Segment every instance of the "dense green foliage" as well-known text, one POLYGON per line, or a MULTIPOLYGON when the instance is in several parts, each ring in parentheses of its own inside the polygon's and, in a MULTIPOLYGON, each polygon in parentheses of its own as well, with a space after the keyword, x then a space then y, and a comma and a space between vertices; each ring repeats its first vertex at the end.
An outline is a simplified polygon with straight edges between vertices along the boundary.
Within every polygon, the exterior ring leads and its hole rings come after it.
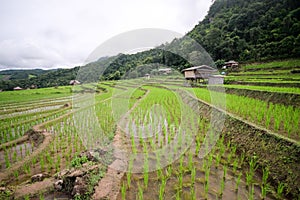
MULTIPOLYGON (((41 88, 57 86, 68 85, 70 81, 76 78, 76 74, 79 69, 79 67, 74 67, 76 68, 68 69, 61 69, 46 71, 44 71, 41 75, 34 77, 29 78, 29 74, 31 74, 30 70, 16 70, 19 72, 13 74, 16 79, 14 80, 10 80, 6 81, 2 80, 0 82, 0 89, 5 90, 12 90, 13 88, 18 86, 25 89, 28 88, 41 88), (18 74, 23 74, 28 75, 27 77, 23 79, 18 79, 22 76, 18 74)), ((1 73, 5 73, 8 71, 4 71, 1 73)))
POLYGON ((48 72, 52 70, 47 71, 49 70, 35 69, 31 69, 29 70, 8 70, 0 71, 0 80, 13 80, 24 79, 28 79, 30 78, 35 77, 48 72))
POLYGON ((188 35, 199 42, 212 56, 215 60, 222 59, 227 60, 231 59, 244 60, 255 60, 277 58, 295 57, 299 56, 300 50, 300 2, 293 0, 216 0, 211 7, 205 19, 196 26, 188 35))
POLYGON ((216 63, 233 59, 240 61, 254 61, 277 58, 300 57, 300 5, 299 1, 287 0, 252 0, 248 1, 240 0, 216 0, 211 7, 205 19, 201 22, 183 38, 175 39, 169 44, 162 45, 157 48, 132 55, 121 55, 109 65, 102 78, 105 80, 117 80, 124 75, 133 78, 148 73, 155 73, 158 68, 162 65, 171 67, 179 71, 192 65, 208 64, 211 65, 209 56, 203 52, 206 50, 216 63), (204 49, 195 48, 195 45, 191 41, 196 40, 204 49), (149 70, 142 70, 144 73, 137 72, 144 66, 149 70), (161 65, 153 65, 153 63, 158 63, 161 65))
POLYGON ((2 81, 8 78, 7 74, 0 73, 0 89, 6 90, 10 90, 14 87, 19 86, 25 88, 35 85, 38 87, 47 87, 68 84, 70 80, 77 78, 80 82, 93 82, 99 80, 118 80, 124 78, 134 78, 144 76, 146 73, 154 75, 159 74, 159 69, 163 68, 170 67, 179 72, 183 69, 195 65, 202 65, 202 64, 222 66, 226 60, 249 61, 258 61, 271 59, 292 58, 296 58, 300 56, 300 1, 292 0, 215 0, 205 18, 189 32, 184 37, 174 39, 171 43, 163 44, 153 49, 133 54, 120 54, 116 56, 101 58, 80 68, 54 70, 46 73, 28 71, 17 72, 10 76, 11 81, 2 81), (202 47, 195 45, 195 41, 202 46, 202 47), (214 64, 212 60, 216 61, 214 64))

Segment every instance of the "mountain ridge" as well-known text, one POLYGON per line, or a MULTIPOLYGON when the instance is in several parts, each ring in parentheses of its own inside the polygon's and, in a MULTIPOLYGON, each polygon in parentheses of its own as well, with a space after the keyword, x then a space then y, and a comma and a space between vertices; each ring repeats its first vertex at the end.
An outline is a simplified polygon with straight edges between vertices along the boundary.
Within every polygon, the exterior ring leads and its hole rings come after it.
POLYGON ((260 62, 265 60, 293 58, 300 58, 300 1, 288 0, 215 0, 211 6, 206 17, 184 36, 182 38, 178 38, 167 44, 163 44, 156 48, 134 54, 118 54, 120 55, 104 58, 100 58, 96 61, 83 66, 70 69, 60 69, 58 71, 49 72, 47 76, 52 77, 51 81, 47 80, 45 84, 41 82, 46 78, 44 74, 29 79, 25 79, 5 81, 0 81, 0 88, 4 90, 10 90, 16 86, 27 87, 34 84, 40 87, 47 87, 68 84, 70 79, 78 78, 83 82, 88 82, 100 80, 117 80, 124 76, 126 76, 131 73, 141 77, 148 70, 138 70, 143 66, 148 66, 153 63, 153 70, 158 70, 159 67, 170 67, 178 71, 196 64, 205 64, 221 66, 225 61, 233 59, 242 62, 260 62), (196 41, 204 47, 196 52, 188 39, 196 41), (179 56, 177 52, 184 52, 179 56))

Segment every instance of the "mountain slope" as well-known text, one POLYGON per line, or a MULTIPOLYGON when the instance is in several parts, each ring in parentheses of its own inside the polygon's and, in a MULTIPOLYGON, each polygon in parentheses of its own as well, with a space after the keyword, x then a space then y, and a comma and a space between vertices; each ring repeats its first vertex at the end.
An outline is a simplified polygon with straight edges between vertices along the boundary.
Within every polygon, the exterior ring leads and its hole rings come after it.
POLYGON ((169 44, 163 44, 157 48, 146 51, 128 55, 122 54, 107 58, 102 58, 95 62, 90 63, 80 68, 68 69, 62 69, 42 74, 24 73, 17 73, 18 78, 25 76, 22 80, 3 81, 14 77, 0 74, 0 89, 9 90, 16 86, 27 87, 33 84, 39 87, 45 87, 68 84, 70 79, 78 78, 82 82, 89 82, 99 80, 117 80, 124 76, 133 77, 142 76, 146 73, 155 72, 162 67, 170 67, 179 71, 190 66, 203 64, 214 65, 213 59, 217 63, 221 63, 227 60, 234 59, 238 61, 258 61, 262 60, 300 57, 300 1, 293 0, 215 0, 205 18, 189 32, 183 38, 175 39, 169 44), (196 49, 190 39, 195 40, 205 48, 196 49))
POLYGON ((212 5, 205 19, 195 26, 196 27, 187 34, 199 42, 212 56, 216 60, 220 59, 255 60, 273 58, 283 58, 300 56, 300 1, 289 0, 216 0, 212 5))

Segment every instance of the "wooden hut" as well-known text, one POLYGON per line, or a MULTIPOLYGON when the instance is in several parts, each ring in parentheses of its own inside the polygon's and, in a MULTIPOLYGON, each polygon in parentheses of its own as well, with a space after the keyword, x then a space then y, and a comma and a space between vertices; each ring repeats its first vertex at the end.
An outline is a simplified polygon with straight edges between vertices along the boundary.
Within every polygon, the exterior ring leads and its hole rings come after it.
POLYGON ((21 90, 24 89, 18 86, 16 87, 14 87, 13 90, 21 90))
POLYGON ((222 85, 224 82, 224 76, 220 75, 212 75, 210 76, 209 76, 208 80, 208 84, 213 85, 222 85))
POLYGON ((163 69, 159 69, 158 71, 161 75, 162 74, 166 75, 171 73, 172 71, 172 69, 170 68, 161 68, 163 69))
POLYGON ((225 62, 226 69, 227 68, 237 68, 239 64, 239 63, 233 60, 229 60, 231 61, 225 62))
POLYGON ((77 85, 81 83, 77 80, 71 80, 69 84, 72 85, 77 85))
POLYGON ((208 79, 210 75, 218 71, 216 69, 206 65, 202 65, 200 66, 196 66, 182 70, 182 71, 184 74, 186 80, 196 81, 196 82, 202 79, 203 80, 208 79))

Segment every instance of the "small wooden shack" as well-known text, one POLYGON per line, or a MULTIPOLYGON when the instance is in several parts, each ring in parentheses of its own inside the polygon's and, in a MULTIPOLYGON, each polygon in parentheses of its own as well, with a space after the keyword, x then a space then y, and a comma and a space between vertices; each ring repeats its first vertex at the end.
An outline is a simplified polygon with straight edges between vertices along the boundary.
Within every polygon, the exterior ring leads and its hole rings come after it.
POLYGON ((144 75, 145 79, 150 79, 150 73, 149 75, 148 73, 144 75))
POLYGON ((77 85, 81 83, 77 80, 71 80, 69 84, 72 85, 77 85))
POLYGON ((158 71, 161 75, 162 74, 166 75, 171 73, 172 71, 172 69, 170 68, 161 68, 163 69, 159 69, 158 71))
POLYGON ((239 64, 239 63, 233 60, 229 60, 231 61, 225 62, 226 69, 227 68, 237 68, 239 64))
POLYGON ((206 65, 202 65, 200 66, 196 66, 182 70, 182 72, 184 72, 185 79, 188 80, 194 81, 195 80, 196 82, 200 80, 204 80, 209 78, 209 76, 218 71, 216 69, 206 65))
POLYGON ((209 76, 208 80, 208 84, 211 85, 220 85, 224 84, 224 76, 220 75, 212 75, 210 76, 209 76))
POLYGON ((16 87, 14 87, 13 90, 22 90, 24 89, 18 86, 16 87))

